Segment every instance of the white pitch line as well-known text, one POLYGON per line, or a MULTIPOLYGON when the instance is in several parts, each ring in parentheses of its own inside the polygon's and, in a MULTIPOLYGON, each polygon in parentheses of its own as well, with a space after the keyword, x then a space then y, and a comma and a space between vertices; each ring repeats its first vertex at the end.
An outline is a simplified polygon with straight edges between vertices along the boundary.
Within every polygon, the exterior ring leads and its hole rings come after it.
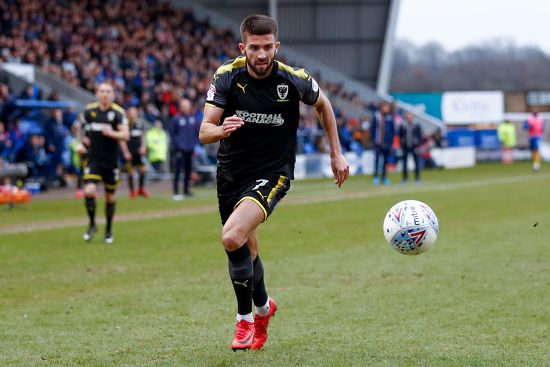
POLYGON ((546 179, 550 179, 550 174, 538 174, 536 175, 527 175, 489 179, 473 181, 450 183, 441 183, 435 184, 427 183, 423 183, 419 186, 399 187, 395 186, 386 187, 382 186, 366 192, 343 193, 328 193, 324 191, 309 192, 316 195, 312 197, 292 198, 283 204, 288 205, 296 205, 313 204, 323 202, 328 202, 386 196, 407 193, 415 193, 448 191, 460 189, 476 188, 486 186, 508 184, 523 182, 527 180, 536 181, 546 179))

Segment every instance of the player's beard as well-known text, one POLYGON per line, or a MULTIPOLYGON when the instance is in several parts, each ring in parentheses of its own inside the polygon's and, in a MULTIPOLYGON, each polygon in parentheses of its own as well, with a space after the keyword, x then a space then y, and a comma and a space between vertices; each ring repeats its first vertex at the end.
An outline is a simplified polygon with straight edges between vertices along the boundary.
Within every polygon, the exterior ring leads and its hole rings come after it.
POLYGON ((274 61, 274 58, 269 59, 268 57, 266 66, 262 65, 262 69, 260 69, 250 61, 250 58, 245 54, 247 64, 254 73, 259 76, 265 76, 270 72, 271 72, 274 61))

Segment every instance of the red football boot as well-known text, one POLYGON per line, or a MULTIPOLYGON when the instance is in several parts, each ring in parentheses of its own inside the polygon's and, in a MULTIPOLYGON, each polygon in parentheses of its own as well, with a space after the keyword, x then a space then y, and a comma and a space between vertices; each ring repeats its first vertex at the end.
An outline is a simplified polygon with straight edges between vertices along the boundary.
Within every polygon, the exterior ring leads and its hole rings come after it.
POLYGON ((232 347, 233 351, 249 349, 252 345, 254 338, 255 332, 254 323, 245 320, 241 320, 236 323, 235 335, 232 342, 232 347))
POLYGON ((253 350, 257 350, 261 349, 264 345, 268 338, 267 330, 270 319, 274 315, 277 310, 277 305, 274 299, 269 298, 269 304, 270 308, 268 314, 262 317, 255 313, 254 319, 255 335, 255 339, 251 347, 253 350))
POLYGON ((142 188, 140 190, 139 188, 138 195, 143 197, 145 198, 148 198, 149 197, 149 193, 142 188))

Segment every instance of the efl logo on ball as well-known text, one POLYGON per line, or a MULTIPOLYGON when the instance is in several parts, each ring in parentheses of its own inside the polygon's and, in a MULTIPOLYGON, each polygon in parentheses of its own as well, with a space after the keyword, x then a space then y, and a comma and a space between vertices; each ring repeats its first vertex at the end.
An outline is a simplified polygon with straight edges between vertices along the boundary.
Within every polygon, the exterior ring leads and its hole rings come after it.
POLYGON ((425 252, 433 246, 437 238, 439 230, 438 220, 433 210, 425 203, 415 200, 406 200, 398 203, 391 208, 386 215, 383 226, 384 235, 388 243, 397 251, 403 254, 410 255, 416 255, 425 252))

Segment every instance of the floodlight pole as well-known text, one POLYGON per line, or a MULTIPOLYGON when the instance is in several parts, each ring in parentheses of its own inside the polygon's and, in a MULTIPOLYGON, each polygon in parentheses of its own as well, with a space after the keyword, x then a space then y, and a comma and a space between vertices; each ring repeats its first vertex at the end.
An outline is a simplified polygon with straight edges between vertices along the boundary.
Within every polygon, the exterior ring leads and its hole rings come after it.
POLYGON ((277 21, 277 16, 278 0, 269 0, 269 16, 276 21, 277 21))
POLYGON ((388 95, 391 78, 391 71, 393 63, 393 53, 395 34, 399 12, 400 4, 401 0, 391 0, 389 7, 387 22, 381 58, 380 62, 380 66, 376 89, 378 94, 384 97, 388 95))

